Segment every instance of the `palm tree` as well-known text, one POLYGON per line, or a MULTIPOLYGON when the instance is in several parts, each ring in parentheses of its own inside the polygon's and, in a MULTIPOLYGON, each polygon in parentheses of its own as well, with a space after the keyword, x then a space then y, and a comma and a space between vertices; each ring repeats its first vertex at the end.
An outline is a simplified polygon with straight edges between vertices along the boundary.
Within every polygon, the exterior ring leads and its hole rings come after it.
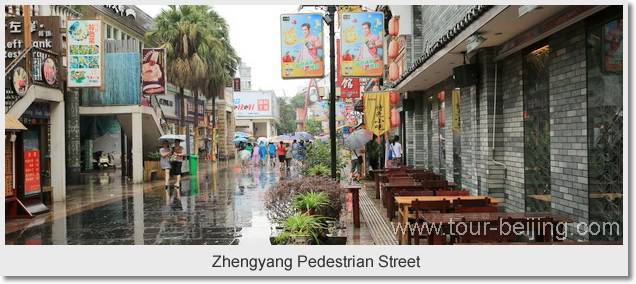
MULTIPOLYGON (((209 75, 208 71, 209 67, 205 57, 201 55, 209 52, 212 40, 209 29, 207 29, 205 24, 206 16, 204 12, 210 7, 206 5, 170 5, 168 10, 162 10, 160 14, 155 18, 156 29, 148 32, 146 35, 147 39, 155 41, 162 47, 166 48, 168 61, 167 70, 170 75, 169 80, 179 87, 179 91, 181 98, 181 107, 185 106, 184 88, 187 88, 195 92, 195 99, 200 86, 201 82, 205 82, 209 75)), ((181 124, 185 127, 185 119, 186 111, 181 110, 181 124)), ((188 149, 188 143, 186 143, 186 149, 188 149)))
MULTIPOLYGON (((182 102, 184 106, 183 88, 187 88, 193 91, 195 109, 198 108, 198 95, 201 91, 207 99, 213 99, 213 106, 215 103, 215 99, 227 84, 231 82, 240 60, 235 51, 229 42, 229 32, 227 22, 221 17, 209 5, 182 5, 178 7, 170 5, 168 10, 162 10, 155 20, 157 29, 148 33, 147 37, 158 42, 167 49, 169 79, 179 87, 182 102)), ((181 122, 185 126, 185 112, 182 111, 181 122)))

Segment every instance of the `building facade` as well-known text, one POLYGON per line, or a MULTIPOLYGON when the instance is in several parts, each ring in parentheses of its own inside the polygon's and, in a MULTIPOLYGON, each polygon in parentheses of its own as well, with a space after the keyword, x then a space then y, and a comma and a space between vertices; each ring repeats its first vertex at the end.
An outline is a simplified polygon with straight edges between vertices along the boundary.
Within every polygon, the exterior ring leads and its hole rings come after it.
POLYGON ((406 43, 400 52, 406 66, 395 81, 386 80, 384 86, 402 94, 403 137, 406 163, 443 173, 447 180, 457 183, 473 195, 488 195, 505 200, 501 207, 508 212, 549 211, 575 220, 568 227, 568 232, 578 232, 568 236, 568 240, 622 240, 623 204, 623 89, 622 38, 623 6, 527 6, 507 5, 487 6, 477 5, 455 6, 428 5, 404 7, 378 6, 391 18, 399 14, 391 12, 407 13, 413 21, 400 24, 410 26, 411 34, 401 35, 406 43))

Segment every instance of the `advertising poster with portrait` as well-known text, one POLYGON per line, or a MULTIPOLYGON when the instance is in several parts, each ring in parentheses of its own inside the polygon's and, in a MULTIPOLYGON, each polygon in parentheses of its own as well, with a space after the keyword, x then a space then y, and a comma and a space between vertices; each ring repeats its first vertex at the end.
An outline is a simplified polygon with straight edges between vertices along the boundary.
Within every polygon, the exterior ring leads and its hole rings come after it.
POLYGON ((329 109, 329 103, 327 102, 318 102, 314 104, 314 117, 316 121, 328 121, 329 109))
POLYGON ((346 103, 344 102, 337 102, 336 105, 336 121, 345 121, 346 119, 347 110, 346 103))
POLYGON ((623 71, 623 19, 619 19, 608 23, 603 26, 603 37, 604 45, 603 49, 604 55, 604 63, 605 71, 614 72, 619 72, 623 71))
POLYGON ((342 41, 340 49, 341 73, 342 77, 379 77, 383 75, 384 66, 383 62, 384 50, 383 42, 384 30, 383 13, 356 13, 346 12, 342 13, 341 34, 342 41))
POLYGON ((164 95, 166 92, 166 74, 165 70, 166 66, 166 51, 162 48, 144 48, 142 51, 141 69, 142 83, 142 90, 143 94, 152 95, 164 95))
POLYGON ((320 78, 324 77, 324 54, 323 25, 322 14, 283 14, 281 17, 281 75, 283 79, 308 78, 320 78))
MULTIPOLYGON (((360 98, 360 85, 359 78, 342 78, 340 69, 341 71, 342 66, 340 65, 341 61, 337 61, 337 71, 336 69, 337 77, 337 84, 336 95, 342 99, 355 98, 360 98)), ((341 39, 336 39, 337 56, 341 59, 342 55, 340 48, 341 46, 341 39)))

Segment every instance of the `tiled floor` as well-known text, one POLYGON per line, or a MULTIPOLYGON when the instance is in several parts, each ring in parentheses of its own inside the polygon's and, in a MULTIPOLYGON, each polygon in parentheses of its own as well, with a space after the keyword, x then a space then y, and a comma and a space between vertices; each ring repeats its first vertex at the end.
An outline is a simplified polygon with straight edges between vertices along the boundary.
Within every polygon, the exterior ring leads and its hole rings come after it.
MULTIPOLYGON (((281 172, 264 167, 242 170, 227 162, 213 163, 201 162, 198 176, 187 177, 182 181, 181 190, 164 190, 163 181, 158 180, 142 184, 132 184, 121 176, 117 170, 108 170, 84 175, 82 185, 70 186, 67 190, 67 201, 49 206, 50 212, 38 215, 32 219, 5 220, 5 244, 57 244, 61 245, 82 244, 134 244, 141 245, 164 244, 193 244, 269 245, 269 238, 272 230, 263 205, 264 192, 280 178, 281 172)), ((362 228, 354 228, 350 211, 344 218, 347 229, 347 244, 354 245, 374 244, 362 217, 362 228)))

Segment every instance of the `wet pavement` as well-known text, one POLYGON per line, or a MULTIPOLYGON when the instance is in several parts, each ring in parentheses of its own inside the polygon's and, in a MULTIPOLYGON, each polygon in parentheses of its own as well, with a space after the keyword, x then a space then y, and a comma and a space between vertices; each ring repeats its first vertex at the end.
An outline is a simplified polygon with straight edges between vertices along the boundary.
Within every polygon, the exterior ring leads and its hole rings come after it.
MULTIPOLYGON (((298 178, 298 172, 294 168, 287 174, 269 166, 241 169, 231 161, 218 163, 202 162, 199 167, 199 174, 182 180, 180 190, 172 189, 165 191, 162 179, 142 184, 133 184, 122 178, 119 170, 108 170, 83 175, 83 185, 68 187, 66 202, 59 202, 49 206, 51 212, 38 215, 34 219, 5 220, 5 244, 88 245, 268 245, 272 227, 263 204, 266 190, 281 178, 298 178)), ((361 244, 360 239, 366 240, 371 238, 357 235, 360 229, 351 229, 350 244, 361 244)))

